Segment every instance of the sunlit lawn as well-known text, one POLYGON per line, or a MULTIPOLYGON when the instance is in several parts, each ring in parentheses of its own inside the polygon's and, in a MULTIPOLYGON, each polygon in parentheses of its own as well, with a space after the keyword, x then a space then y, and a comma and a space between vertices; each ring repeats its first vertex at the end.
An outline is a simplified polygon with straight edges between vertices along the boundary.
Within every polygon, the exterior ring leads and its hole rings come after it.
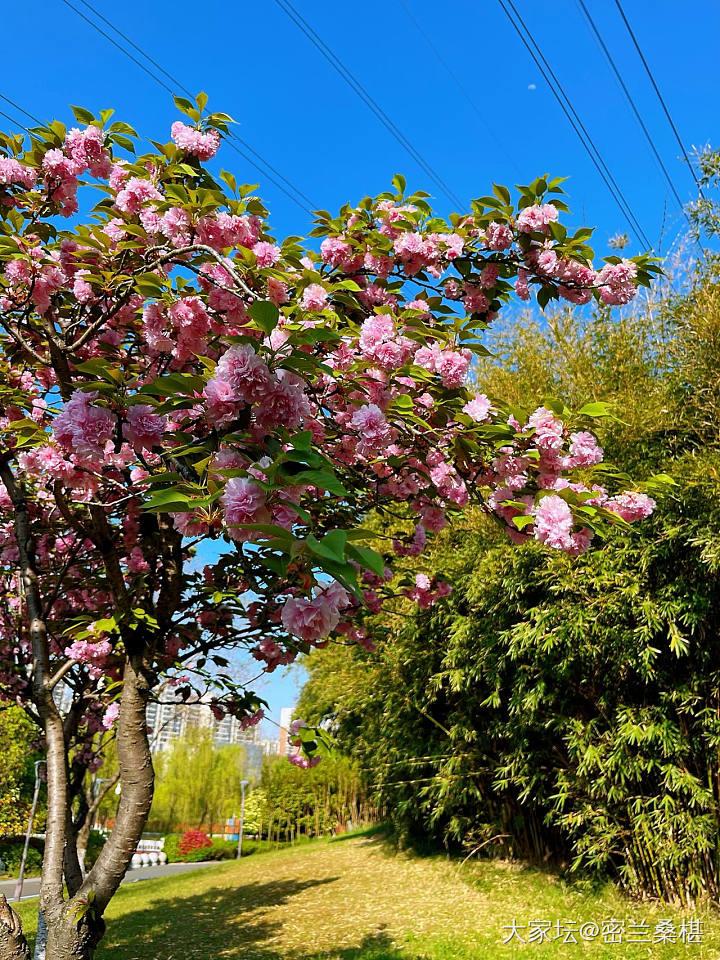
MULTIPOLYGON (((340 842, 326 842, 262 854, 165 879, 140 882, 123 887, 107 912, 108 934, 97 960, 214 960, 218 958, 246 958, 250 960, 499 960, 510 957, 638 960, 679 958, 715 960, 720 956, 720 918, 707 911, 691 915, 703 922, 702 943, 603 943, 601 935, 595 942, 581 942, 501 943, 513 918, 520 924, 536 921, 602 922, 609 919, 646 924, 651 940, 659 919, 670 920, 679 931, 684 913, 664 906, 629 902, 610 886, 599 890, 565 885, 552 874, 511 864, 482 862, 463 865, 441 858, 423 858, 395 853, 376 838, 356 837, 340 842)), ((32 927, 36 903, 28 901, 21 905, 24 920, 32 927)), ((643 927, 634 927, 636 937, 643 937, 643 927)))

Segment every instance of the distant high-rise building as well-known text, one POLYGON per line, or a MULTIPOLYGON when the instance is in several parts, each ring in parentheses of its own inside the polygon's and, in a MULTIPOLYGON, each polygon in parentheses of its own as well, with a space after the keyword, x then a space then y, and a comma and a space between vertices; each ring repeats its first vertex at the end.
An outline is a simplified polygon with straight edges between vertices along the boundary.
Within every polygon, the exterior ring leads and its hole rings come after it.
MULTIPOLYGON (((207 704, 201 701, 186 703, 179 699, 173 699, 173 689, 164 684, 156 692, 158 700, 149 703, 146 712, 151 752, 156 753, 166 749, 172 740, 183 736, 191 728, 211 728, 214 742, 218 745, 232 745, 241 744, 248 747, 248 762, 259 770, 263 752, 259 725, 243 729, 239 718, 228 715, 219 720, 214 717, 207 704)), ((73 695, 70 686, 61 683, 54 689, 53 696, 61 715, 66 715, 72 706, 73 695)))
MULTIPOLYGON (((173 739, 183 736, 189 728, 211 729, 214 742, 218 745, 254 744, 260 745, 260 733, 258 725, 243 729, 241 722, 237 717, 227 715, 219 720, 214 717, 207 704, 201 701, 184 703, 180 700, 163 699, 162 691, 158 702, 151 702, 147 709, 147 718, 148 726, 151 730, 150 739, 152 752, 164 751, 173 739)), ((165 690, 164 697, 169 697, 169 691, 165 690)))
POLYGON ((267 756, 278 755, 280 744, 278 739, 273 739, 263 738, 260 742, 262 753, 267 756))
POLYGON ((279 743, 278 753, 282 756, 286 756, 288 752, 288 732, 293 719, 294 707, 286 707, 281 710, 280 720, 279 743))

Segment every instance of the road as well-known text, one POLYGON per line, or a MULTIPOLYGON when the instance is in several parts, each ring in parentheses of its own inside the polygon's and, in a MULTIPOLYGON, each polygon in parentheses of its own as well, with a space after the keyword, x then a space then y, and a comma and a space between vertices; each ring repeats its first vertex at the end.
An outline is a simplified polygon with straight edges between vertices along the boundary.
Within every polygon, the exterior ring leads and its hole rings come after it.
MULTIPOLYGON (((202 862, 198 863, 176 863, 154 866, 143 867, 129 871, 122 883, 131 883, 149 879, 176 875, 194 869, 211 866, 214 862, 202 862)), ((27 878, 24 883, 22 900, 39 895, 40 877, 27 878)), ((10 900, 14 897, 14 893, 16 881, 14 880, 0 882, 0 892, 10 900)))

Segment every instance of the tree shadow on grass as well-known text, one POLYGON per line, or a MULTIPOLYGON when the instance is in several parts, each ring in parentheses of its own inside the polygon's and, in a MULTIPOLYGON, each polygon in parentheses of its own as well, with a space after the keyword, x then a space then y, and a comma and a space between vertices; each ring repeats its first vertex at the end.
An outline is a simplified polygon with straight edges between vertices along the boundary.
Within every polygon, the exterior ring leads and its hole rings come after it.
MULTIPOLYGON (((365 935, 359 945, 306 954, 292 954, 292 960, 402 960, 407 957, 407 953, 402 953, 394 946, 390 937, 381 929, 377 932, 365 935)), ((275 960, 275 954, 267 956, 267 960, 275 960)), ((416 960, 424 960, 421 956, 416 960)))
MULTIPOLYGON (((283 923, 263 919, 263 909, 287 905, 290 899, 305 890, 334 882, 338 877, 320 879, 275 881, 266 883, 249 883, 237 887, 217 886, 194 896, 170 898, 145 909, 133 911, 109 922, 107 945, 101 944, 97 960, 215 960, 219 958, 241 958, 250 960, 287 960, 281 944, 275 949, 272 941, 281 935, 283 923)), ((393 955, 367 954, 368 960, 376 960, 393 955)), ((356 955, 336 954, 343 960, 356 955)), ((327 960, 334 960, 334 954, 327 954, 327 960)), ((288 918, 293 908, 288 906, 288 918)))

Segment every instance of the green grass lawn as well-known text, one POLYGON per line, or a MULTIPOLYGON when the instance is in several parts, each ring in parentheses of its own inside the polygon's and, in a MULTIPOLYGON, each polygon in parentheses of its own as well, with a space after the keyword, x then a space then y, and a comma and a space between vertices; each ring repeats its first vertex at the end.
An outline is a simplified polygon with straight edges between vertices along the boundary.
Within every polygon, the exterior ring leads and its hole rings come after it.
MULTIPOLYGON (((711 911, 685 912, 660 905, 630 902, 609 885, 601 890, 566 885, 551 873, 507 863, 483 862, 461 865, 441 857, 420 857, 396 853, 376 837, 353 837, 341 843, 323 842, 253 856, 241 862, 228 862, 169 878, 123 886, 107 912, 108 933, 97 960, 213 960, 230 957, 246 960, 504 960, 508 957, 597 960, 656 960, 717 960, 720 956, 720 917, 711 911), (653 936, 658 921, 668 921, 679 932, 684 916, 702 921, 702 943, 632 943, 622 942, 584 941, 575 933, 578 942, 502 943, 513 917, 519 925, 537 921, 588 923, 615 920, 647 925, 633 927, 634 937, 653 936)), ((36 902, 20 904, 27 930, 33 930, 36 902)))

